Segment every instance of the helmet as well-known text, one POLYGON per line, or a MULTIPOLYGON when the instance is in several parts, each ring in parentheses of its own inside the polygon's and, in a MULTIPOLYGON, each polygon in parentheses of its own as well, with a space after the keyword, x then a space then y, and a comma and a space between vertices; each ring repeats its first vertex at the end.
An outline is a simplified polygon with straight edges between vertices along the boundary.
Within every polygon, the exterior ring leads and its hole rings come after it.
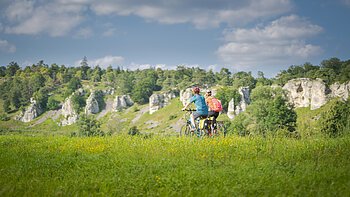
POLYGON ((199 94, 200 91, 199 87, 195 86, 197 87, 193 87, 192 90, 195 94, 199 94))

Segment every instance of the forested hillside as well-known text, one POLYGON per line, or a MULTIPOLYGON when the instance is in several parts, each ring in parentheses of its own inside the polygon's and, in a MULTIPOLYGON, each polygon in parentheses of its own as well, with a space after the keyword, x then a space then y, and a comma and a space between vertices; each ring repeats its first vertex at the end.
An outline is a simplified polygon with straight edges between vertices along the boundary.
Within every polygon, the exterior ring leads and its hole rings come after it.
POLYGON ((160 91, 179 91, 194 86, 202 88, 209 88, 216 87, 218 96, 226 110, 232 97, 236 103, 240 100, 238 92, 239 87, 248 87, 252 92, 252 105, 245 114, 239 116, 236 121, 231 124, 231 128, 241 131, 247 131, 243 127, 254 127, 258 133, 284 128, 293 132, 296 116, 287 105, 286 99, 282 97, 283 91, 271 89, 272 85, 282 86, 291 79, 300 78, 321 79, 328 85, 338 82, 342 83, 350 80, 350 60, 342 61, 337 58, 322 61, 319 66, 308 63, 301 65, 294 65, 287 69, 282 71, 274 78, 266 78, 261 70, 255 78, 251 72, 239 72, 233 73, 227 68, 223 68, 218 72, 197 67, 188 68, 180 65, 174 70, 169 70, 158 68, 152 68, 140 70, 129 70, 119 66, 115 67, 105 65, 90 67, 85 56, 79 67, 71 67, 67 65, 47 64, 42 61, 27 67, 21 67, 17 62, 12 62, 5 66, 0 67, 0 111, 2 120, 7 120, 30 104, 30 100, 33 98, 42 111, 53 110, 60 108, 65 99, 72 95, 72 101, 76 110, 81 113, 89 94, 82 96, 71 94, 80 89, 97 91, 97 98, 100 98, 99 105, 106 105, 106 99, 98 91, 113 89, 113 95, 129 95, 133 101, 139 105, 147 104, 151 95, 160 91), (265 108, 271 111, 282 111, 280 115, 285 119, 279 119, 273 114, 268 115, 264 112, 265 108), (265 116, 271 120, 256 118, 265 116), (242 120, 238 124, 237 120, 242 120), (289 125, 290 121, 294 123, 289 125))

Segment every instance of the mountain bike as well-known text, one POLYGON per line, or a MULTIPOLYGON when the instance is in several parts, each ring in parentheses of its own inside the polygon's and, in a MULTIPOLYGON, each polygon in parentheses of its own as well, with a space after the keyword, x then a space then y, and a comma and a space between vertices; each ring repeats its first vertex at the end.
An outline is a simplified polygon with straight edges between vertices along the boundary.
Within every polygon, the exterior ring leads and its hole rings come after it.
POLYGON ((185 119, 185 123, 181 128, 180 132, 180 136, 195 136, 200 137, 209 136, 209 129, 207 119, 207 117, 199 117, 195 120, 196 128, 192 128, 192 126, 190 118, 191 114, 197 110, 191 109, 187 109, 183 111, 186 111, 184 118, 185 119))
POLYGON ((207 122, 209 129, 208 128, 209 134, 209 136, 214 137, 221 136, 225 137, 226 135, 226 129, 225 122, 223 121, 214 121, 214 117, 209 117, 207 118, 207 122))

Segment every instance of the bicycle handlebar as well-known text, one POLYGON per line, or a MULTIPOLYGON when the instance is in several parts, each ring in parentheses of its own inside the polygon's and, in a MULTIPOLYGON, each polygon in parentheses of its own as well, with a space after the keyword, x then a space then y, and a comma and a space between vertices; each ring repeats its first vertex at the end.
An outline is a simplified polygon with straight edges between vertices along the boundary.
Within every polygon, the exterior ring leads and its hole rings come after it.
POLYGON ((194 109, 186 109, 182 111, 186 111, 190 112, 197 111, 194 109))

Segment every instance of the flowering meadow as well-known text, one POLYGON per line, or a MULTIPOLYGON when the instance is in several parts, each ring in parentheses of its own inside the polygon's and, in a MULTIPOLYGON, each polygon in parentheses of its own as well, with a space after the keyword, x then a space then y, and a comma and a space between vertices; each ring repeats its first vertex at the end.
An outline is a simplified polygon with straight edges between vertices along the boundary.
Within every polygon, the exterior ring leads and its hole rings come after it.
POLYGON ((119 135, 104 137, 89 137, 43 136, 16 134, 5 134, 0 136, 0 196, 176 196, 329 196, 348 196, 350 192, 350 137, 309 139, 246 137, 229 136, 225 138, 207 138, 202 139, 186 137, 166 137, 154 136, 148 137, 119 135))

